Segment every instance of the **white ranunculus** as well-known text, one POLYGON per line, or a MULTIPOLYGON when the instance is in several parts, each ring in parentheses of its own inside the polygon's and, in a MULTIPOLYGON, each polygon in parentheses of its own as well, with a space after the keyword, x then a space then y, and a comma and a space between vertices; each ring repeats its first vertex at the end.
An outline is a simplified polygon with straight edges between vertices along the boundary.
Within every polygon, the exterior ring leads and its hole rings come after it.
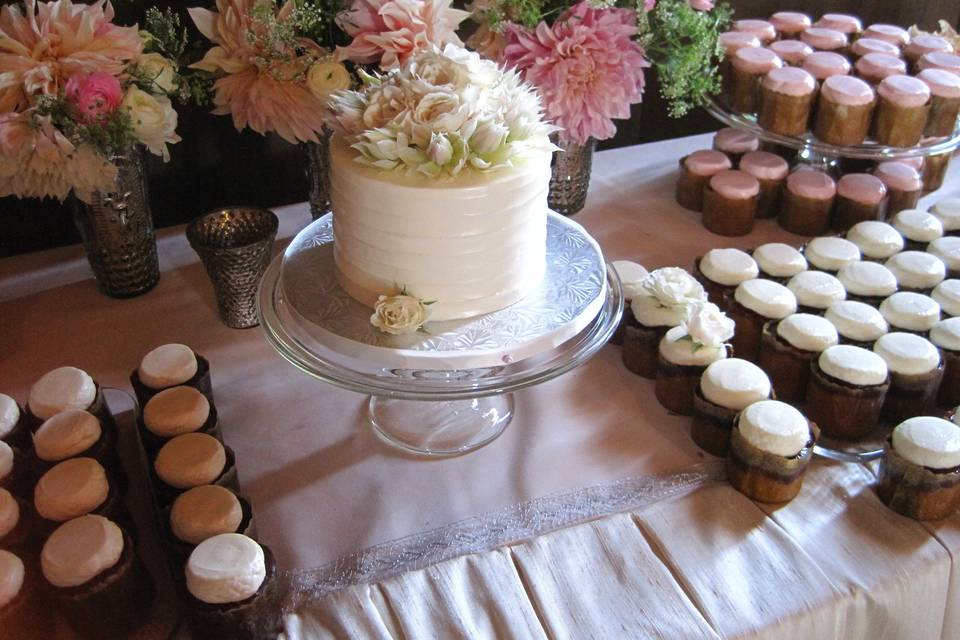
POLYGON ((453 147, 445 135, 435 133, 432 137, 431 141, 427 149, 427 155, 432 162, 439 166, 445 165, 452 159, 453 153, 453 147))
POLYGON ((419 123, 435 125, 441 117, 450 114, 454 114, 458 112, 460 108, 460 103, 459 96, 454 93, 436 91, 423 97, 412 112, 413 121, 419 123))
POLYGON ((141 76, 151 81, 154 89, 151 93, 172 94, 177 88, 179 83, 175 64, 170 60, 157 53, 149 53, 141 56, 137 62, 137 69, 141 76))
POLYGON ((177 114, 168 98, 164 96, 154 96, 132 85, 127 91, 121 106, 128 110, 134 135, 152 153, 163 157, 164 161, 169 161, 169 152, 166 144, 178 143, 181 139, 175 132, 177 125, 177 114))
POLYGON ((350 74, 342 63, 330 61, 321 61, 313 64, 307 73, 306 84, 311 93, 319 99, 326 101, 330 95, 336 91, 348 89, 352 83, 350 74))
POLYGON ((694 302, 688 306, 688 316, 684 323, 687 333, 695 344, 710 348, 719 348, 733 337, 735 330, 735 321, 729 317, 714 304, 707 302, 694 302))
POLYGON ((509 131, 504 125, 491 121, 486 121, 479 124, 470 140, 470 147, 478 153, 483 154, 492 153, 501 147, 506 141, 509 131))
POLYGON ((392 296, 379 296, 370 320, 372 325, 383 332, 395 335, 400 335, 416 332, 428 319, 429 311, 426 305, 419 299, 409 295, 401 294, 392 296))
POLYGON ((701 284, 682 268, 676 267, 667 267, 653 270, 641 284, 642 290, 649 296, 656 298, 661 305, 669 307, 680 306, 685 306, 693 302, 706 301, 706 294, 701 284))

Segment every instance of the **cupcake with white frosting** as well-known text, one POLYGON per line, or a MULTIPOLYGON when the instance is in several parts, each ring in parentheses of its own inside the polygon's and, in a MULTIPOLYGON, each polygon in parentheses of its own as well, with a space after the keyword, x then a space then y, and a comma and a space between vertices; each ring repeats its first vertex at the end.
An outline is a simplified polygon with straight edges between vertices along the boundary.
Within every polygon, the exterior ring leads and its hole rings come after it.
POLYGON ((728 453, 732 428, 737 414, 752 403, 771 398, 771 384, 766 372, 756 365, 740 358, 720 359, 708 366, 704 372, 695 393, 691 437, 699 447, 712 454, 723 457, 728 453))
POLYGON ((71 458, 84 457, 96 459, 113 478, 120 479, 124 476, 112 437, 113 433, 103 429, 100 420, 88 411, 72 409, 57 414, 42 423, 34 435, 34 473, 38 477, 58 463, 71 458))
POLYGON ((809 379, 812 361, 825 349, 838 343, 838 333, 832 323, 820 316, 809 314, 797 313, 778 321, 770 321, 765 325, 757 362, 762 369, 768 372, 778 399, 792 403, 799 403, 804 400, 809 379))
POLYGON ((34 489, 34 507, 41 519, 43 528, 50 530, 59 524, 80 516, 92 513, 105 516, 113 520, 128 523, 129 519, 118 491, 111 483, 106 472, 99 462, 91 458, 81 457, 66 460, 55 465, 40 477, 34 489))
POLYGON ((159 451, 154 461, 153 467, 157 481, 155 487, 160 505, 167 505, 183 492, 194 487, 209 484, 217 484, 236 489, 235 459, 232 450, 212 436, 202 433, 187 433, 176 437, 167 442, 159 451))
POLYGON ((97 384, 87 372, 74 367, 66 366, 51 370, 34 383, 29 392, 27 410, 31 420, 31 427, 34 431, 44 421, 61 412, 72 409, 89 411, 98 417, 102 423, 113 425, 111 416, 97 384))
POLYGON ((863 302, 872 306, 878 306, 884 300, 897 292, 897 280, 892 272, 880 263, 868 261, 857 261, 844 266, 839 270, 837 277, 844 286, 848 299, 863 302))
POLYGON ((960 316, 940 321, 929 331, 929 340, 940 350, 943 361, 943 376, 938 393, 937 402, 941 407, 956 407, 960 402, 960 316))
POLYGON ((904 251, 893 256, 884 263, 896 276, 900 290, 928 294, 941 282, 946 278, 946 265, 938 258, 928 253, 917 251, 904 251))
POLYGON ((198 637, 229 638, 237 640, 256 640, 275 636, 281 628, 280 608, 273 592, 276 570, 272 554, 268 548, 241 534, 228 533, 215 536, 199 544, 191 554, 185 566, 187 594, 184 602, 188 621, 198 637))
POLYGON ((849 440, 857 440, 869 434, 878 424, 890 382, 890 377, 887 365, 883 358, 872 351, 855 346, 842 344, 826 348, 815 362, 807 389, 805 407, 808 417, 818 425, 825 436, 849 440))
POLYGON ((892 226, 884 222, 873 220, 867 220, 856 224, 849 229, 846 234, 846 239, 854 243, 861 251, 863 260, 883 261, 902 251, 904 247, 904 240, 902 235, 892 226))
POLYGON ((144 446, 149 456, 153 456, 166 442, 175 437, 186 433, 201 432, 220 438, 216 410, 203 393, 192 387, 176 386, 164 390, 151 397, 145 406, 140 421, 141 433, 144 446))
POLYGON ((874 346, 874 351, 884 359, 890 373, 890 386, 885 399, 882 414, 882 418, 891 423, 896 423, 913 416, 932 414, 943 374, 943 364, 939 350, 929 341, 917 335, 901 332, 892 332, 879 339, 874 346))
POLYGON ((941 310, 939 304, 929 296, 911 292, 898 292, 885 299, 879 306, 879 310, 889 325, 891 331, 897 331, 914 333, 925 337, 929 331, 941 319, 941 310))
POLYGON ((19 449, 24 452, 28 451, 32 445, 32 439, 26 414, 13 397, 0 392, 0 439, 10 445, 19 449))
POLYGON ((728 342, 734 335, 734 322, 715 305, 708 302, 699 302, 691 305, 683 324, 668 331, 660 343, 656 377, 655 394, 660 404, 670 411, 689 416, 693 411, 694 395, 703 372, 710 364, 728 356, 728 342))
POLYGON ((747 406, 736 419, 731 436, 731 444, 726 466, 728 480, 735 489, 754 500, 766 503, 782 503, 793 499, 801 489, 804 475, 812 455, 813 446, 817 437, 817 429, 803 414, 789 404, 774 400, 763 400, 747 406))
POLYGON ((741 250, 733 248, 716 248, 708 251, 701 257, 695 258, 693 275, 702 285, 707 294, 709 301, 723 308, 724 302, 724 297, 728 292, 732 292, 741 282, 756 278, 759 271, 758 264, 749 254, 741 250))
POLYGON ((41 583, 38 570, 30 563, 25 563, 21 556, 8 550, 0 550, 0 626, 4 638, 23 640, 48 640, 53 636, 56 617, 51 615, 41 583))
POLYGON ((631 300, 640 292, 641 283, 650 274, 641 264, 626 260, 618 260, 611 263, 620 281, 624 299, 624 310, 617 328, 610 340, 611 344, 622 345, 625 326, 632 320, 631 300))
POLYGON ((137 369, 131 373, 130 380, 141 407, 146 405, 149 399, 158 392, 176 386, 186 386, 195 388, 205 395, 212 404, 213 398, 209 362, 194 352, 189 346, 177 343, 169 343, 154 348, 143 357, 137 369))
POLYGON ((940 418, 922 416, 907 419, 895 428, 886 446, 886 454, 881 463, 877 491, 884 503, 899 513, 918 520, 939 520, 952 514, 960 503, 960 425, 940 418))
POLYGON ((941 312, 943 317, 951 317, 960 316, 960 280, 956 279, 951 279, 943 281, 934 288, 929 296, 941 306, 941 312))
POLYGON ((802 249, 804 255, 811 267, 835 275, 844 265, 861 260, 861 254, 858 246, 848 240, 839 237, 825 236, 812 239, 802 249))
POLYGON ((802 253, 794 247, 784 243, 773 242, 760 245, 753 250, 752 255, 759 269, 758 277, 769 279, 785 284, 793 277, 808 269, 808 264, 802 253))
POLYGON ((202 485, 188 490, 178 496, 171 506, 167 519, 167 536, 174 558, 179 562, 185 561, 194 548, 205 540, 224 533, 240 533, 251 536, 253 527, 252 512, 248 501, 227 488, 217 485, 202 485))
POLYGON ((737 288, 732 296, 728 294, 727 310, 736 323, 736 331, 733 341, 734 356, 754 362, 758 354, 763 327, 767 321, 783 319, 797 311, 797 300, 792 291, 786 287, 771 280, 756 279, 743 282, 737 288))
POLYGON ((956 279, 960 274, 960 237, 954 236, 942 236, 930 242, 926 249, 928 253, 938 258, 944 263, 946 270, 947 278, 956 279))
POLYGON ((834 325, 838 332, 840 343, 863 347, 871 348, 874 342, 889 331, 889 325, 878 309, 862 302, 847 300, 832 304, 823 316, 834 325))
POLYGON ((790 279, 786 286, 796 296, 799 312, 822 315, 832 304, 845 300, 846 292, 841 282, 835 276, 821 271, 809 270, 800 273, 790 279))
POLYGON ((931 207, 930 212, 940 220, 943 226, 946 235, 960 235, 960 198, 954 197, 940 199, 931 207))
POLYGON ((70 520, 58 527, 47 540, 41 552, 41 564, 43 575, 59 610, 74 629, 83 634, 95 629, 98 637, 111 638, 127 637, 148 619, 154 600, 154 588, 149 574, 137 557, 131 537, 113 521, 97 515, 87 515, 70 520))
POLYGON ((892 226, 902 235, 905 241, 905 250, 916 251, 922 251, 930 243, 943 236, 944 232, 942 222, 931 213, 918 209, 904 209, 894 215, 891 221, 892 226))
POLYGON ((648 379, 656 378, 659 342, 669 329, 680 325, 687 316, 689 306, 695 302, 706 301, 707 295, 701 284, 683 269, 676 267, 666 267, 653 271, 642 281, 631 302, 632 317, 625 328, 622 355, 623 363, 628 370, 648 379))

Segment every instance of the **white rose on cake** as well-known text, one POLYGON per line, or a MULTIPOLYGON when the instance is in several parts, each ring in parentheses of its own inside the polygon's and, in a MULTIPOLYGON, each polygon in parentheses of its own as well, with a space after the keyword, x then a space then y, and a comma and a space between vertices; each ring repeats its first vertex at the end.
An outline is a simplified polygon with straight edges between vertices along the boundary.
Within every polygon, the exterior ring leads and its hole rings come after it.
POLYGON ((693 302, 688 308, 688 316, 682 326, 693 343, 700 346, 714 349, 719 348, 725 344, 733 337, 735 330, 735 321, 729 317, 714 304, 707 302, 693 302))
POLYGON ((667 267, 653 270, 641 284, 641 288, 646 295, 655 298, 661 306, 670 307, 686 306, 693 302, 706 300, 706 295, 702 285, 683 269, 678 267, 667 267))
POLYGON ((429 316, 429 310, 424 302, 418 298, 405 294, 390 296, 380 295, 374 308, 374 312, 370 320, 371 324, 384 333, 395 335, 414 333, 426 322, 429 316))
POLYGON ((177 114, 168 98, 164 96, 154 96, 134 86, 130 86, 122 102, 122 107, 128 110, 131 120, 132 131, 137 139, 149 149, 151 153, 163 157, 164 161, 168 161, 170 156, 166 144, 179 142, 181 139, 175 132, 177 124, 177 114))

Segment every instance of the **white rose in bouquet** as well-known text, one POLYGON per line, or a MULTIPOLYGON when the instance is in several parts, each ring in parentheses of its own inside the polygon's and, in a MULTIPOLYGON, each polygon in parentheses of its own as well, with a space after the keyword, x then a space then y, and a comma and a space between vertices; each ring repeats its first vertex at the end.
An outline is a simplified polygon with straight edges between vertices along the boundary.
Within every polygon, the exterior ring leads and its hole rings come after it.
POLYGON ((381 331, 393 335, 400 335, 416 332, 428 319, 429 311, 426 305, 416 297, 404 294, 390 296, 379 296, 370 320, 371 324, 381 331))
POLYGON ((169 160, 169 152, 166 144, 178 143, 181 139, 175 132, 177 124, 177 114, 168 98, 164 96, 155 96, 141 90, 135 86, 131 86, 127 91, 121 104, 130 113, 132 130, 137 139, 149 149, 151 153, 162 156, 165 161, 169 160))
POLYGON ((137 62, 137 70, 141 77, 151 82, 158 91, 152 91, 152 93, 172 94, 178 87, 178 77, 175 64, 168 59, 157 53, 149 53, 141 56, 137 62))
POLYGON ((713 349, 719 348, 729 341, 733 336, 735 331, 735 321, 729 317, 714 304, 707 302, 693 302, 688 308, 688 316, 683 325, 688 335, 694 344, 713 349))

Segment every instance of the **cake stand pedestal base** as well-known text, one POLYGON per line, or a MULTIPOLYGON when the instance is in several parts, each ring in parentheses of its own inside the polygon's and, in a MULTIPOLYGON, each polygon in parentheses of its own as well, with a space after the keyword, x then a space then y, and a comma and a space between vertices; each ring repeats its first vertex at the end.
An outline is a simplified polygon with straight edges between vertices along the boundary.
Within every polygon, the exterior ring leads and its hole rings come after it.
POLYGON ((512 419, 514 412, 514 399, 512 393, 461 400, 437 401, 396 399, 388 397, 372 396, 369 402, 369 420, 375 432, 388 443, 415 454, 434 457, 461 455, 475 450, 489 443, 500 435, 512 419))

